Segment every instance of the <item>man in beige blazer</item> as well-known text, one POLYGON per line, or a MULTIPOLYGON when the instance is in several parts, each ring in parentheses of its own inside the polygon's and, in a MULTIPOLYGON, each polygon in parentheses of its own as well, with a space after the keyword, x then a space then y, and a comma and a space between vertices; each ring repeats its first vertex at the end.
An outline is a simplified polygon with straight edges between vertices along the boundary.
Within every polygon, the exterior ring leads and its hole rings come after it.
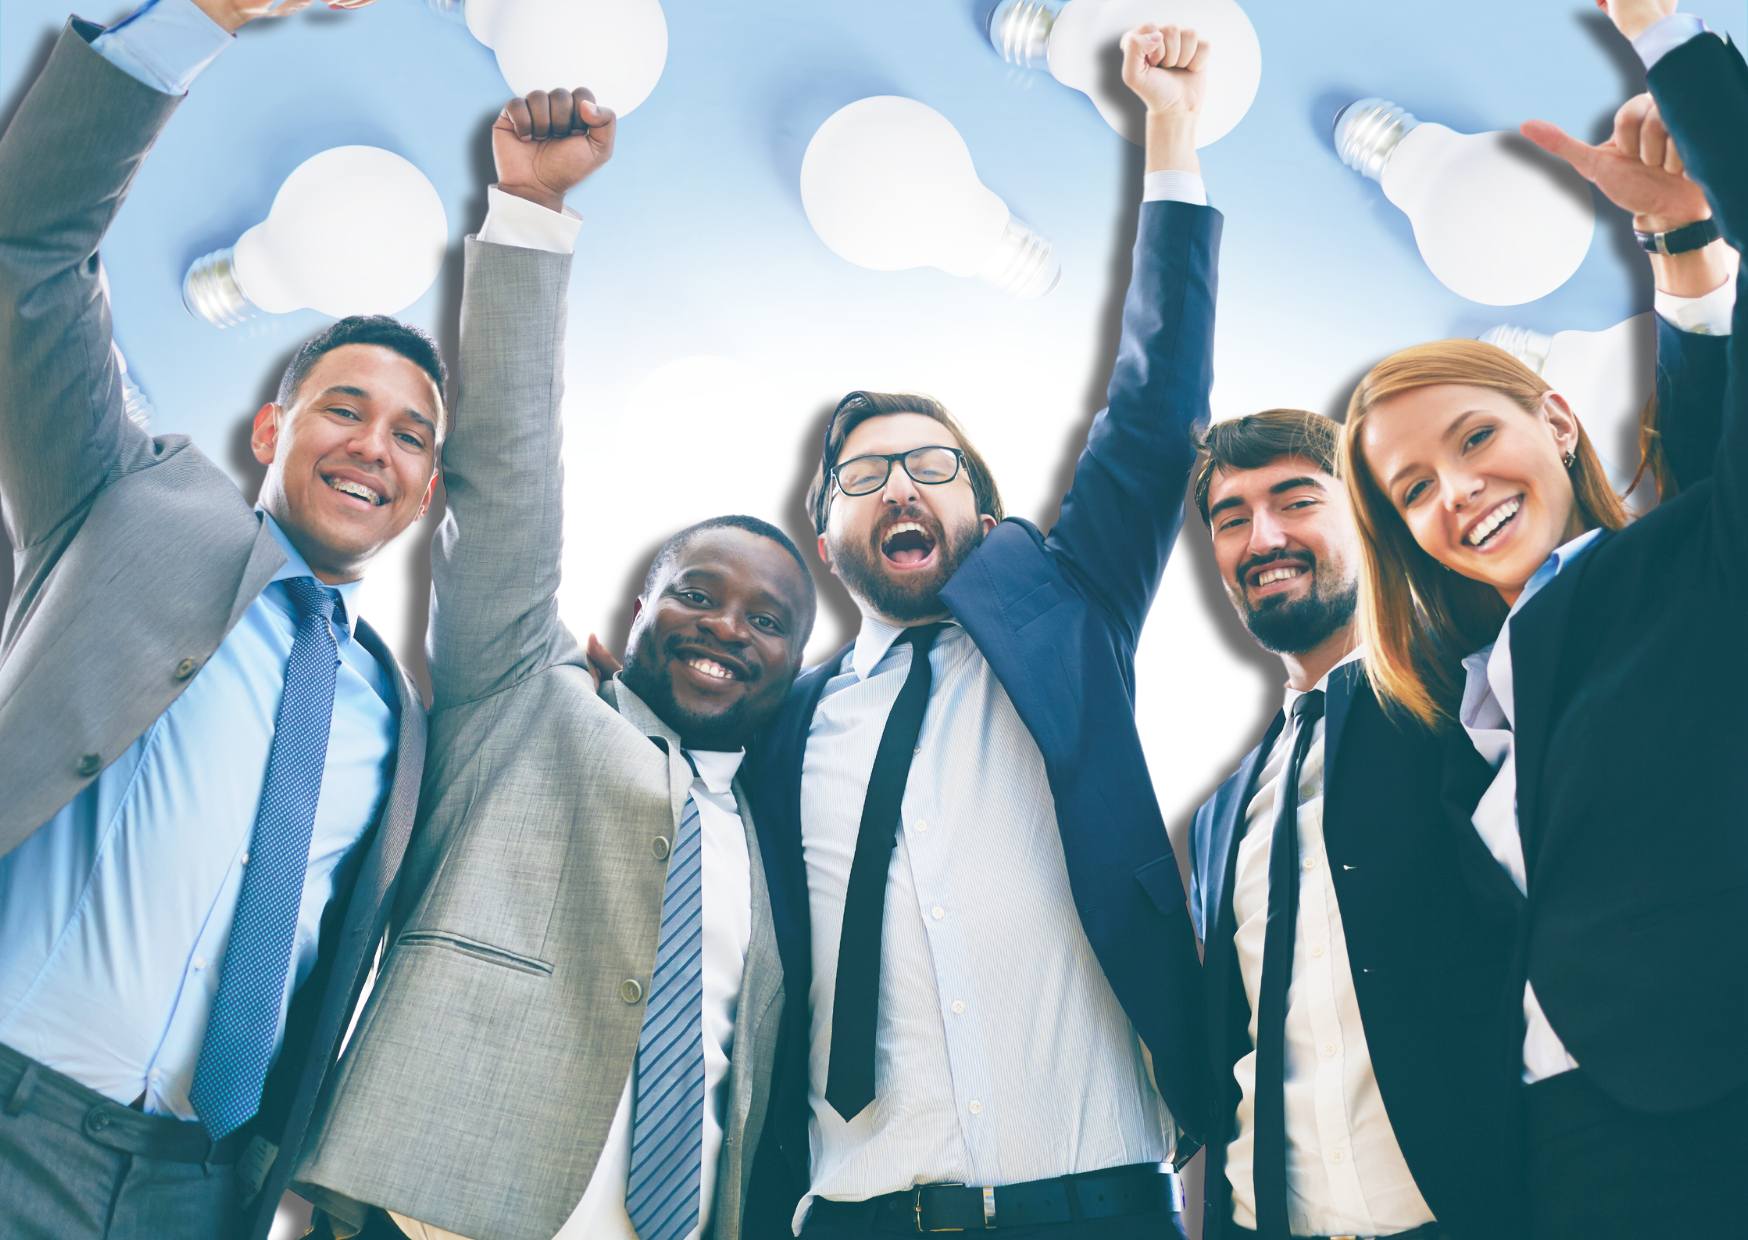
POLYGON ((444 451, 449 506, 436 544, 430 641, 434 695, 423 813, 387 955, 296 1178, 337 1235, 386 1234, 382 1213, 413 1238, 672 1240, 705 1234, 734 1239, 768 1095, 783 985, 758 838, 735 776, 748 736, 781 702, 795 674, 814 615, 813 583, 792 543, 756 518, 723 517, 680 532, 657 553, 638 601, 622 674, 597 692, 583 651, 559 618, 562 352, 574 217, 562 214, 563 195, 609 159, 615 122, 585 91, 551 91, 510 102, 492 128, 497 173, 485 226, 467 245, 456 428, 444 451))

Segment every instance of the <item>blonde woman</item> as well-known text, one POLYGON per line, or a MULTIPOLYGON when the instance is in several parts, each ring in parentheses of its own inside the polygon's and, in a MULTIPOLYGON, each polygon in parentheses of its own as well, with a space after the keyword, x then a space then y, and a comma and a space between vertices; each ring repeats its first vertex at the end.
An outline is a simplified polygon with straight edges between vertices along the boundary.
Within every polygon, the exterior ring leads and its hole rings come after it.
MULTIPOLYGON (((1496 770, 1472 823, 1525 900, 1520 948, 1525 986, 1511 1037, 1521 1045, 1534 1235, 1556 1237, 1724 1236, 1748 1231, 1748 843, 1748 386, 1748 320, 1737 318, 1729 349, 1734 376, 1710 473, 1631 526, 1576 415, 1544 381, 1503 352, 1468 340, 1408 348, 1375 366, 1355 391, 1344 432, 1342 465, 1364 544, 1360 616, 1369 672, 1381 699, 1424 722, 1454 721, 1496 770)), ((1735 50, 1664 0, 1613 0, 1611 17, 1651 64, 1650 83, 1667 130, 1641 133, 1667 171, 1681 171, 1673 134, 1728 243, 1748 240, 1748 70, 1735 50)))

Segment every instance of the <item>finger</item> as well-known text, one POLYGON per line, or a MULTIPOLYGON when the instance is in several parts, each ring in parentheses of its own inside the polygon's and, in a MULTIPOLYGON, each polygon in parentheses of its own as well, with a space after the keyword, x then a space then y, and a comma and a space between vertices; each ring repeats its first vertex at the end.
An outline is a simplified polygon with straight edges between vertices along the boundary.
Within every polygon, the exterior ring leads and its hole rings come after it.
POLYGON ((586 128, 593 137, 602 134, 611 135, 617 119, 616 114, 612 109, 593 102, 579 100, 576 104, 577 113, 586 128))
POLYGON ((551 134, 551 115, 547 93, 543 91, 532 91, 526 97, 526 102, 531 118, 530 136, 537 141, 546 140, 551 134))
POLYGON ((1194 57, 1186 67, 1187 71, 1193 73, 1201 71, 1204 67, 1212 50, 1212 45, 1205 40, 1199 40, 1197 49, 1194 57))
POLYGON ((546 92, 551 138, 563 138, 579 130, 574 123, 575 113, 571 92, 565 88, 558 88, 546 92))
POLYGON ((1668 134, 1659 114, 1653 112, 1647 115, 1640 131, 1640 142, 1638 153, 1641 162, 1650 167, 1663 168, 1669 144, 1668 134))
POLYGON ((518 139, 526 141, 532 137, 532 120, 527 102, 519 97, 508 101, 500 113, 500 120, 506 121, 509 127, 518 139))
POLYGON ((1198 36, 1194 30, 1184 30, 1182 34, 1177 57, 1175 61, 1176 67, 1185 68, 1192 62, 1199 46, 1198 36))
POLYGON ((1616 113, 1612 141, 1616 149, 1625 156, 1636 159, 1640 157, 1641 135, 1644 122, 1652 107, 1652 102, 1648 93, 1630 98, 1616 113))
POLYGON ((284 0, 284 2, 268 12, 267 16, 274 18, 282 18, 296 13, 309 6, 312 0, 284 0))
POLYGON ((1667 145, 1663 167, 1666 172, 1678 176, 1685 173, 1685 163, 1672 137, 1667 145))
POLYGON ((1177 62, 1177 55, 1181 42, 1181 32, 1176 26, 1167 26, 1160 33, 1161 56, 1155 63, 1165 67, 1173 67, 1177 62))
POLYGON ((1598 149, 1580 141, 1549 121, 1532 120, 1524 123, 1519 131, 1534 144, 1566 162, 1587 179, 1593 180, 1600 153, 1598 149))

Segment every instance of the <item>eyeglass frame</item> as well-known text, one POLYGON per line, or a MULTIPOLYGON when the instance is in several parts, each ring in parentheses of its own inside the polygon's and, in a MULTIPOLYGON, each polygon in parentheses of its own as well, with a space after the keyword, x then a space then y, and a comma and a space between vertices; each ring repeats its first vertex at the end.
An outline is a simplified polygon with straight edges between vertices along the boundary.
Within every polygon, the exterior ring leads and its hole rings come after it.
POLYGON ((900 452, 884 454, 860 454, 832 464, 827 470, 827 477, 835 490, 853 499, 876 493, 889 483, 892 468, 895 463, 902 467, 907 477, 920 486, 939 486, 949 484, 963 475, 969 477, 966 469, 967 459, 963 449, 943 444, 925 444, 900 452), (949 477, 934 481, 917 478, 905 460, 908 456, 925 451, 946 451, 955 459, 955 470, 949 477), (845 466, 858 461, 881 459, 886 463, 886 471, 879 483, 865 491, 851 492, 844 487, 838 473, 845 466))

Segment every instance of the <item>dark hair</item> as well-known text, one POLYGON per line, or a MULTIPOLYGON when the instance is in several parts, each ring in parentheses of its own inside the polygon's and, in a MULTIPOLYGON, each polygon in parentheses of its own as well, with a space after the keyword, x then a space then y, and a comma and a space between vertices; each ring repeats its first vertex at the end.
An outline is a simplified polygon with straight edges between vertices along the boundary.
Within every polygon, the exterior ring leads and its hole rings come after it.
POLYGON ((1200 454, 1193 482, 1194 499, 1205 523, 1209 521, 1209 495, 1216 470, 1239 471, 1261 468, 1289 455, 1306 458, 1331 477, 1337 476, 1339 424, 1324 415, 1297 409, 1274 409, 1212 424, 1197 443, 1200 454))
POLYGON ((941 403, 927 396, 856 390, 841 399, 828 422, 820 460, 806 494, 805 504, 816 532, 824 533, 829 493, 828 470, 836 464, 844 443, 856 427, 874 417, 911 413, 935 420, 951 431, 962 453, 979 514, 989 513, 999 521, 1004 515, 1000 493, 986 462, 957 422, 941 403))
MULTIPOLYGON (((284 371, 274 400, 283 407, 290 404, 304 380, 320 358, 330 351, 348 345, 374 345, 390 349, 411 361, 429 376, 437 388, 440 400, 444 400, 447 371, 435 341, 423 331, 386 315, 353 315, 341 319, 303 344, 284 371)), ((441 407, 436 413, 440 429, 446 424, 446 411, 441 407)))
POLYGON ((756 517, 740 514, 729 514, 702 520, 679 530, 663 542, 654 555, 644 578, 643 591, 646 595, 652 590, 658 578, 694 537, 709 530, 731 528, 755 534, 776 543, 785 550, 798 566, 807 585, 807 596, 810 604, 814 603, 815 587, 811 573, 802 554, 794 542, 777 526, 756 517))

